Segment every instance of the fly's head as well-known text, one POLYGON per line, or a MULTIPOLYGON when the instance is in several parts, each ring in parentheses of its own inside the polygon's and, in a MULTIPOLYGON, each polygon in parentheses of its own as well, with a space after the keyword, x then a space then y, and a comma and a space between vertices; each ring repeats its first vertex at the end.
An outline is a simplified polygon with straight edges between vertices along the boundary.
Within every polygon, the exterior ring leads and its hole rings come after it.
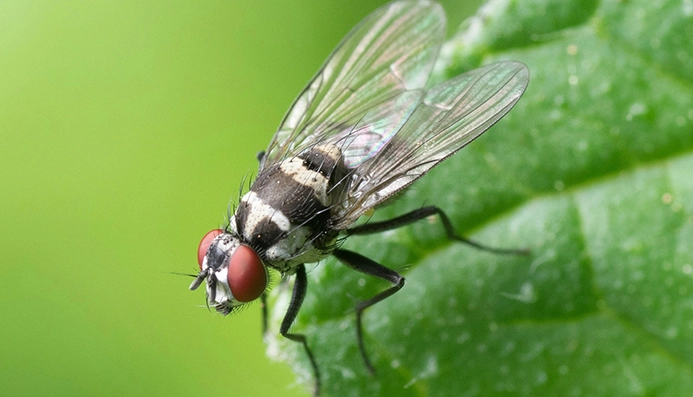
POLYGON ((207 303, 219 312, 225 315, 230 313, 233 309, 255 300, 263 294, 268 284, 268 277, 267 270, 258 255, 250 246, 243 244, 237 236, 220 229, 216 229, 207 233, 202 239, 198 248, 198 261, 200 268, 200 272, 190 286, 190 290, 195 290, 206 280, 207 303))

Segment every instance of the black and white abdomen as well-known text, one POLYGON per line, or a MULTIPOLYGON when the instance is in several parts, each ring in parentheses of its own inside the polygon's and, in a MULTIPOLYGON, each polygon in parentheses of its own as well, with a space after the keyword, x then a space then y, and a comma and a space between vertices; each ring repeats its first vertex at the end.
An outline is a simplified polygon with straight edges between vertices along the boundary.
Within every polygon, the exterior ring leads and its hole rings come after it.
POLYGON ((339 148, 334 145, 321 145, 262 170, 253 184, 249 192, 243 196, 231 222, 237 229, 238 235, 257 252, 266 264, 283 272, 289 271, 298 264, 316 262, 332 252, 337 234, 330 226, 331 211, 340 198, 343 187, 338 185, 343 182, 346 171, 339 148))

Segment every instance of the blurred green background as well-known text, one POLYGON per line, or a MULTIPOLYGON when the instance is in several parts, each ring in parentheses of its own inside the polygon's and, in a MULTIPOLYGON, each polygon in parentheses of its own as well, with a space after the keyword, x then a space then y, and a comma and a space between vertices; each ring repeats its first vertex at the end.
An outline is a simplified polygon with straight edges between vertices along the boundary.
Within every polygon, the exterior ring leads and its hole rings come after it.
MULTIPOLYGON (((196 246, 203 233, 222 224, 228 200, 235 197, 242 177, 256 169, 255 153, 265 148, 288 106, 344 34, 359 20, 385 1, 160 1, 156 2, 44 1, 6 0, 0 3, 0 143, 2 286, 0 293, 0 395, 283 395, 305 395, 286 365, 267 360, 260 334, 260 312, 258 304, 238 315, 226 318, 206 311, 202 291, 187 291, 191 279, 171 272, 196 272, 196 246)), ((443 1, 451 26, 456 26, 479 2, 443 1)))

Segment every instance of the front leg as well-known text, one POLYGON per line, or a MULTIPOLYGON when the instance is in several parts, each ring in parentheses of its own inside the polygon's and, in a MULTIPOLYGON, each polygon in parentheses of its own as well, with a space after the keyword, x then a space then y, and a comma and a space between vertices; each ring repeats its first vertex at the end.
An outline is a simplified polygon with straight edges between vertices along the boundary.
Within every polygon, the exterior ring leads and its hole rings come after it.
POLYGON ((280 334, 288 339, 302 344, 313 369, 315 379, 314 396, 319 396, 320 392, 321 382, 319 370, 313 354, 308 345, 304 334, 294 333, 289 333, 289 329, 294 321, 299 311, 305 297, 307 289, 307 280, 305 266, 302 264, 297 267, 294 287, 290 303, 279 330, 280 334))
POLYGON ((267 294, 266 292, 261 295, 262 323, 262 333, 263 339, 266 335, 268 330, 268 311, 267 294))

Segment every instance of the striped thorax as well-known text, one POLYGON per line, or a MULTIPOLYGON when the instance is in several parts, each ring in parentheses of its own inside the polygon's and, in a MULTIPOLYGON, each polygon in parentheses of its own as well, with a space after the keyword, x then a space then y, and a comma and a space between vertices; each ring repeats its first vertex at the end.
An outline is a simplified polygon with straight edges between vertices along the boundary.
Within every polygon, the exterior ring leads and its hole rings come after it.
POLYGON ((261 172, 248 193, 242 198, 236 213, 236 220, 237 233, 255 249, 268 266, 273 267, 282 272, 290 272, 292 265, 317 261, 328 255, 336 234, 330 230, 329 223, 330 215, 336 196, 335 184, 339 182, 344 168, 339 149, 335 145, 316 146, 298 156, 286 160, 261 172))
MULTIPOLYGON (((334 248, 338 232, 329 226, 332 210, 339 201, 345 180, 346 171, 341 152, 337 146, 329 144, 314 147, 300 154, 261 171, 251 188, 241 199, 227 230, 204 237, 210 239, 209 244, 201 244, 207 251, 201 266, 207 280, 208 302, 222 313, 229 313, 233 308, 258 298, 268 286, 265 265, 285 274, 293 274, 297 265, 318 261, 330 254, 334 248), (250 300, 239 299, 233 288, 235 273, 230 267, 234 262, 239 247, 247 247, 242 249, 244 259, 250 262, 240 270, 254 287, 252 292, 243 294, 250 300)), ((239 280, 236 284, 245 284, 239 280)))

